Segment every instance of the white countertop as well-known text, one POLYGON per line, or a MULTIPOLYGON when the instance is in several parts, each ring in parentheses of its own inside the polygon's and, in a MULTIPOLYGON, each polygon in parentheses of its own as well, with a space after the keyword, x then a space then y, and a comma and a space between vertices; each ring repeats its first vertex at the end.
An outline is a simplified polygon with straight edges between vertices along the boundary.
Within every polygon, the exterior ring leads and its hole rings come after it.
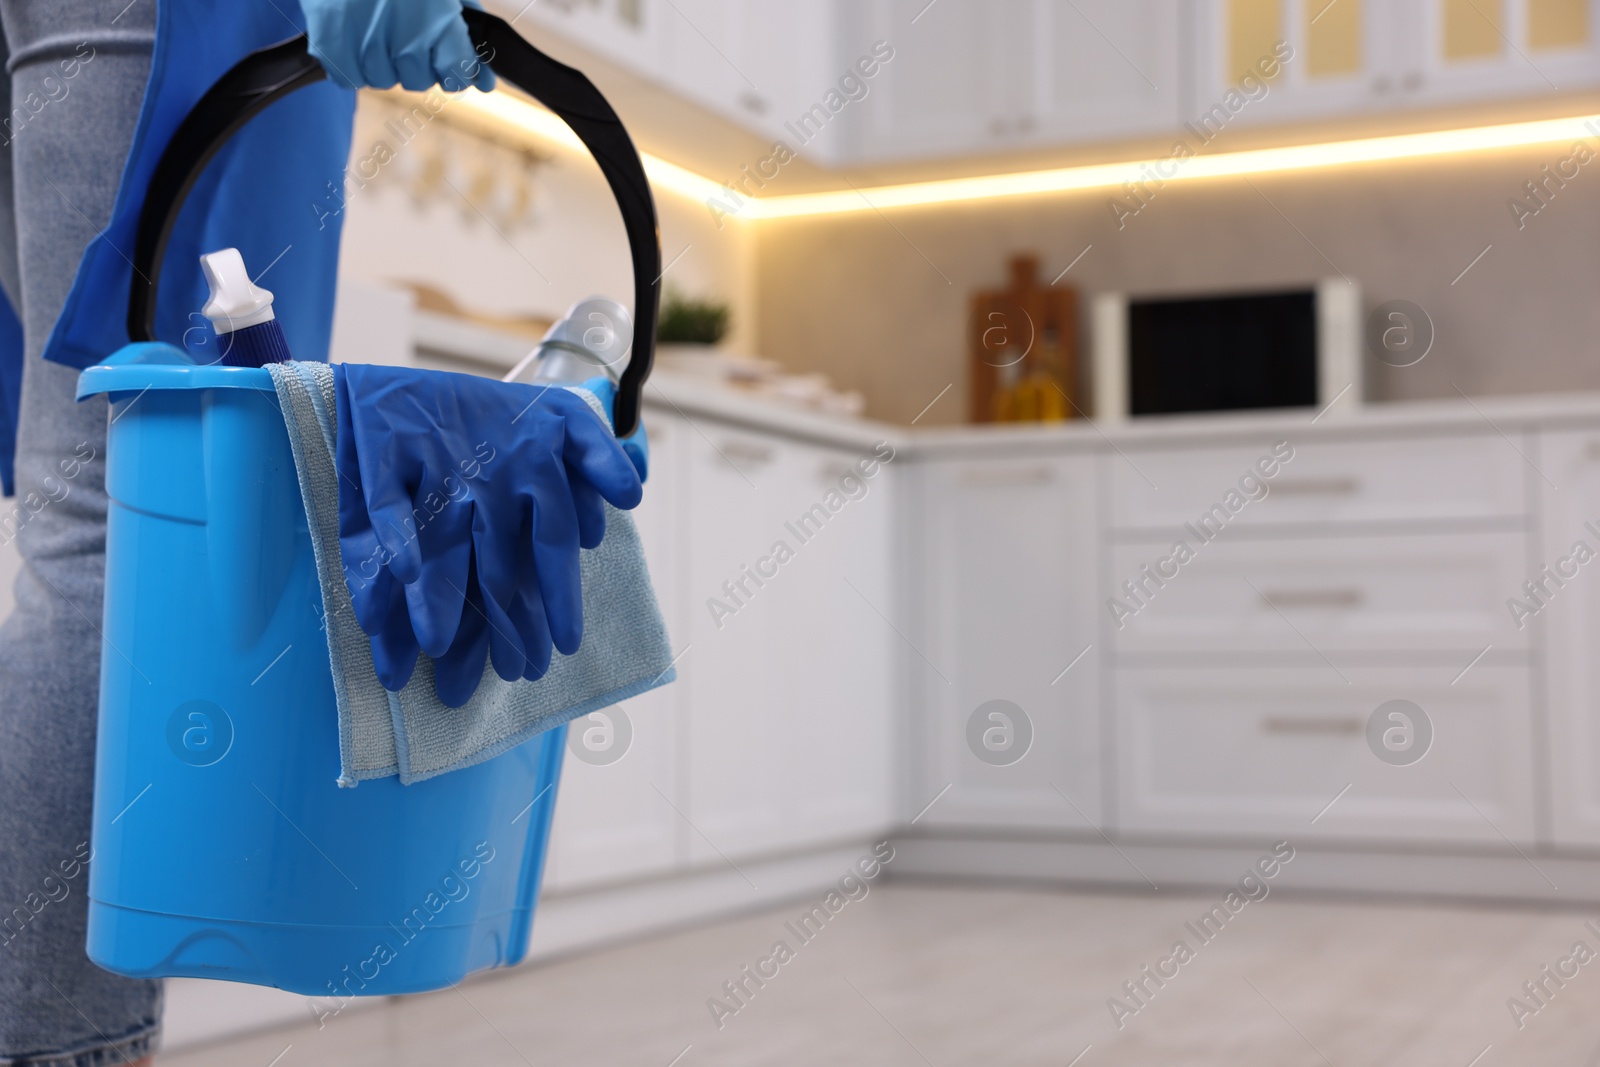
POLYGON ((920 455, 1026 454, 1179 444, 1225 444, 1235 440, 1388 437, 1417 432, 1516 433, 1535 427, 1595 425, 1600 430, 1600 391, 1352 404, 1342 401, 1324 413, 1303 409, 1148 417, 1113 424, 1081 420, 1052 424, 1006 424, 911 427, 862 418, 829 415, 706 384, 703 380, 663 372, 653 375, 645 389, 645 408, 673 410, 693 421, 695 417, 827 444, 869 448, 886 438, 898 448, 920 455))

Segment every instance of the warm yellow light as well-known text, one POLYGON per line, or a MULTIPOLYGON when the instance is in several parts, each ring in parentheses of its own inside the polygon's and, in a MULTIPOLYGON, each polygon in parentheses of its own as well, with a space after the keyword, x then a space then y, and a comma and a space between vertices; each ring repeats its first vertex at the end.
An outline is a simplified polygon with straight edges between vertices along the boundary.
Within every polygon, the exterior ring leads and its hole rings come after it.
MULTIPOLYGON (((566 123, 553 113, 509 92, 500 91, 484 93, 473 90, 461 94, 456 98, 462 106, 489 120, 511 126, 544 141, 578 152, 586 151, 581 141, 566 123)), ((648 153, 640 153, 646 174, 655 186, 699 202, 723 193, 722 187, 716 182, 648 153)))
MULTIPOLYGON (((1183 181, 1425 158, 1600 138, 1600 114, 1567 118, 1233 152, 1201 153, 1186 159, 1149 159, 904 184, 746 199, 730 219, 759 220, 924 206, 1010 197, 1121 187, 1127 182, 1150 181, 1153 173, 1163 181, 1183 181)), ((582 151, 578 137, 553 113, 506 92, 471 92, 461 95, 462 104, 487 117, 513 126, 546 141, 582 151)), ((647 175, 656 186, 695 201, 732 202, 720 183, 646 153, 642 154, 647 175)))
MULTIPOLYGON (((1197 155, 1184 160, 1162 161, 1161 180, 1179 181, 1422 158, 1569 141, 1600 138, 1600 115, 1236 152, 1197 155)), ((745 216, 766 219, 908 207, 1099 188, 1121 188, 1125 182, 1149 180, 1155 160, 1134 161, 809 194, 770 197, 748 202, 745 216)))

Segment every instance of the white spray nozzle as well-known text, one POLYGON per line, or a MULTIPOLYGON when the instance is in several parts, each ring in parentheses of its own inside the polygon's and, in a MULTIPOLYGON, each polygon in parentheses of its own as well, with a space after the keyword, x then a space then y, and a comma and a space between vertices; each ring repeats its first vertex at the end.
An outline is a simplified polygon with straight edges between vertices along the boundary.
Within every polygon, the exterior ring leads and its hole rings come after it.
POLYGON ((201 310, 219 334, 229 333, 274 319, 272 293, 253 284, 248 275, 241 253, 235 248, 227 248, 200 256, 201 265, 210 288, 210 298, 201 310))

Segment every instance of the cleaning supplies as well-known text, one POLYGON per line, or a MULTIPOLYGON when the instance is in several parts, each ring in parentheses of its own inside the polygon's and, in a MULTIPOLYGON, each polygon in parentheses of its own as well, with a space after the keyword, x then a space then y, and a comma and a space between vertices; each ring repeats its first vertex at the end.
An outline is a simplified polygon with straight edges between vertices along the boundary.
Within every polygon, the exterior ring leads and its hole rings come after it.
POLYGON ((224 366, 257 367, 292 359, 281 327, 274 316, 272 293, 255 285, 250 279, 241 254, 236 248, 226 248, 200 256, 201 266, 210 289, 210 297, 202 310, 215 329, 224 366))
MULTIPOLYGON (((627 362, 632 334, 632 317, 624 305, 597 295, 573 305, 562 319, 554 323, 537 346, 504 377, 503 382, 544 382, 582 388, 594 394, 609 417, 614 417, 619 367, 627 362)), ((633 462, 642 482, 648 477, 648 440, 642 424, 622 441, 623 450, 633 462)))
POLYGON ((593 296, 573 305, 562 318, 552 325, 536 347, 502 379, 507 382, 528 381, 576 385, 601 375, 614 383, 618 377, 618 368, 627 357, 633 332, 631 315, 623 305, 602 296, 593 296))
MULTIPOLYGON (((672 654, 635 527, 628 513, 607 508, 607 534, 595 549, 582 551, 575 564, 581 577, 581 612, 587 616, 582 646, 574 654, 552 656, 538 681, 502 678, 485 665, 485 648, 476 646, 476 672, 458 709, 444 705, 452 690, 441 676, 445 661, 416 656, 414 673, 398 692, 388 692, 379 681, 373 660, 380 647, 362 632, 352 605, 349 556, 341 563, 341 476, 335 471, 338 429, 335 367, 294 362, 270 367, 289 436, 319 571, 340 727, 342 775, 346 783, 397 774, 402 782, 417 782, 483 762, 538 733, 674 680, 672 654)), ((599 422, 598 402, 582 392, 557 391, 588 408, 599 422)), ((469 596, 465 615, 475 615, 469 596)), ((494 462, 516 463, 509 455, 494 462)))
MULTIPOLYGON (((516 964, 526 955, 565 744, 563 718, 581 714, 620 676, 649 669, 659 653, 631 657, 653 605, 625 514, 609 514, 606 542, 582 556, 584 590, 602 591, 619 610, 592 613, 580 654, 555 660, 539 684, 486 677, 465 709, 447 713, 433 695, 432 660, 420 660, 411 684, 421 699, 385 692, 371 675, 355 686, 368 645, 347 602, 339 605, 338 533, 331 436, 336 423, 332 368, 294 360, 261 368, 201 365, 155 333, 161 323, 174 340, 184 314, 156 314, 164 250, 188 190, 236 129, 324 73, 300 37, 251 56, 209 90, 167 142, 140 212, 125 346, 82 374, 78 396, 108 396, 106 584, 86 952, 101 968, 130 977, 199 977, 261 983, 317 997, 313 1010, 351 998, 445 988, 478 969, 516 964), (545 701, 496 718, 502 685, 545 701), (296 457, 321 452, 321 477, 302 479, 296 457), (312 376, 318 388, 279 393, 283 384, 312 376), (345 717, 351 695, 367 718, 345 717)), ((649 364, 661 260, 648 178, 616 114, 582 74, 542 55, 494 15, 464 12, 473 42, 502 78, 549 105, 594 153, 621 209, 634 260, 636 351, 618 385, 616 432, 632 433, 649 364)), ((641 684, 671 677, 662 668, 641 684)))
POLYGON ((374 640, 380 675, 392 690, 404 686, 417 648, 440 662, 439 695, 454 707, 466 702, 483 671, 483 652, 456 665, 447 656, 459 638, 492 647, 494 667, 502 678, 540 677, 548 663, 551 646, 568 656, 579 649, 584 625, 578 563, 580 549, 594 549, 606 535, 605 502, 623 510, 637 506, 643 494, 637 474, 604 418, 573 392, 557 387, 498 382, 473 375, 402 367, 343 364, 336 367, 338 500, 341 546, 357 619, 374 640), (398 610, 409 612, 412 635, 402 647, 390 643, 399 628, 388 624, 398 610), (481 594, 481 611, 464 607, 474 580, 481 594))

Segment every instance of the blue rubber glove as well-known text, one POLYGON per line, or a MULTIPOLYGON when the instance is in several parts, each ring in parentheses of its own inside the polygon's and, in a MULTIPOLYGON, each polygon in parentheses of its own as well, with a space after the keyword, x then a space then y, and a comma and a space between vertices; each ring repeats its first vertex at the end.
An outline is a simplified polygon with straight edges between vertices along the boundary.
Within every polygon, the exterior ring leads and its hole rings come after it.
POLYGON ((408 90, 422 91, 439 84, 448 91, 461 91, 471 84, 484 91, 492 89, 496 81, 486 62, 476 54, 461 15, 463 0, 300 0, 307 24, 308 52, 324 66, 331 80, 345 88, 389 88, 398 83, 408 90))
MULTIPOLYGON (((649 445, 642 418, 634 433, 620 441, 624 451, 633 462, 642 483, 648 480, 649 445)), ((614 420, 616 385, 609 377, 597 376, 582 383, 581 387, 595 395, 608 415, 614 420)))
POLYGON ((635 467, 606 425, 580 396, 561 388, 501 383, 477 376, 394 367, 343 364, 335 366, 341 550, 357 620, 371 638, 377 676, 387 689, 398 690, 409 680, 420 649, 435 660, 437 691, 450 707, 466 703, 482 674, 486 655, 502 679, 543 676, 553 648, 569 655, 581 645, 583 619, 578 550, 598 546, 605 534, 604 501, 624 510, 637 506, 643 492, 635 467))

